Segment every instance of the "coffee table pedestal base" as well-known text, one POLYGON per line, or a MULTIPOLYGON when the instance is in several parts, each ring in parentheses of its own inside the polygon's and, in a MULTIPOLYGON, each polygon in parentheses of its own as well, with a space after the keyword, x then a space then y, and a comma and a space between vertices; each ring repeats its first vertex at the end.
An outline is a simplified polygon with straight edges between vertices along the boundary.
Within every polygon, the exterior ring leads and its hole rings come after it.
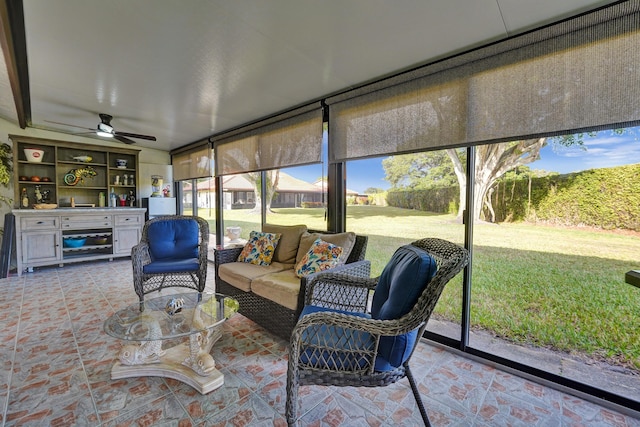
POLYGON ((215 368, 208 376, 202 376, 193 371, 190 367, 181 364, 190 354, 188 343, 183 343, 166 350, 159 363, 132 365, 126 365, 116 361, 111 370, 111 379, 118 379, 149 376, 155 376, 174 379, 189 385, 198 391, 202 394, 208 393, 218 388, 224 384, 224 377, 222 373, 215 368))

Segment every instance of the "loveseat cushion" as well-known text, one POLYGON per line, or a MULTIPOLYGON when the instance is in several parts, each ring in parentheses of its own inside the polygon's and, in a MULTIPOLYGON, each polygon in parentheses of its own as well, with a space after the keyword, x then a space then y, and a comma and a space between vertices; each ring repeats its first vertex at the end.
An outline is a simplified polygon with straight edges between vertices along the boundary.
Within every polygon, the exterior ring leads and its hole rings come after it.
POLYGON ((296 264, 298 264, 309 250, 316 239, 320 238, 322 240, 333 244, 342 248, 342 253, 339 258, 337 265, 345 264, 355 244, 356 238, 356 234, 352 232, 338 233, 334 234, 328 233, 314 233, 304 232, 301 237, 300 244, 296 257, 296 264))
POLYGON ((297 277, 293 269, 289 269, 282 271, 263 275, 254 279, 251 283, 251 291, 257 295, 275 302, 291 310, 297 310, 298 306, 298 298, 300 290, 300 278, 297 277))
POLYGON ((276 262, 272 262, 269 266, 263 266, 242 262, 231 262, 218 265, 218 274, 220 278, 229 284, 247 293, 252 290, 251 284, 254 279, 263 275, 285 270, 291 270, 293 266, 290 264, 284 264, 276 262))
POLYGON ((264 232, 276 234, 280 234, 281 236, 273 256, 272 261, 288 264, 295 264, 298 248, 300 244, 300 239, 302 235, 307 229, 307 225, 294 225, 290 226, 269 224, 266 224, 262 227, 264 232))
MULTIPOLYGON (((436 261, 425 251, 412 245, 406 245, 397 249, 381 274, 373 296, 371 311, 372 319, 386 320, 397 319, 408 313, 416 303, 423 291, 437 271, 436 261)), ((394 367, 398 367, 409 357, 414 344, 417 338, 417 330, 402 335, 381 337, 378 350, 379 354, 394 367)))
POLYGON ((183 259, 198 258, 199 229, 198 224, 195 220, 188 219, 180 220, 174 220, 160 221, 149 224, 147 235, 152 260, 183 259))

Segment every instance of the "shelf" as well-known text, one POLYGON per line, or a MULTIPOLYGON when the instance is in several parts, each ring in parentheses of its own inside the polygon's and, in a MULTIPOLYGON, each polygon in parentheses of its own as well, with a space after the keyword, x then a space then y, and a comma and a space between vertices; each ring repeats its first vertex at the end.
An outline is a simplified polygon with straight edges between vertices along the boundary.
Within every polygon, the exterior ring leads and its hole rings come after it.
POLYGON ((106 191, 104 186, 87 186, 77 185, 73 186, 66 185, 58 187, 61 190, 69 189, 76 190, 99 190, 106 191))
POLYGON ((58 163, 60 165, 75 165, 86 166, 90 166, 107 167, 106 163, 83 162, 75 161, 59 160, 58 163))
POLYGON ((56 164, 57 163, 49 162, 30 162, 26 160, 18 160, 18 164, 31 165, 38 165, 51 166, 55 166, 56 164))
POLYGON ((74 252, 91 250, 108 249, 112 248, 112 244, 107 244, 103 245, 85 245, 81 247, 76 248, 66 247, 63 248, 63 252, 74 252))
POLYGON ((114 255, 110 251, 104 250, 100 251, 96 250, 92 252, 67 252, 63 251, 63 261, 78 260, 84 259, 89 260, 94 260, 104 258, 112 258, 114 255))
POLYGON ((113 235, 112 234, 111 232, 83 232, 85 233, 81 233, 65 234, 62 236, 65 238, 85 238, 83 237, 92 238, 101 238, 105 237, 107 238, 113 235))
POLYGON ((33 181, 27 180, 29 181, 19 181, 19 184, 25 184, 44 185, 55 185, 55 182, 49 181, 33 181))

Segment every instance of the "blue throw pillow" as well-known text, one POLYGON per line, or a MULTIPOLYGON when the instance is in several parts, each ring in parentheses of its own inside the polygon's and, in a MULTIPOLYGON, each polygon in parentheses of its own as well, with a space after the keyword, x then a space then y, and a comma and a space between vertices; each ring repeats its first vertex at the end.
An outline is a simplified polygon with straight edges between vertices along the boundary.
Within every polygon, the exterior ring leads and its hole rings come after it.
POLYGON ((152 260, 180 259, 197 258, 198 256, 199 231, 198 224, 195 220, 187 219, 183 220, 173 220, 161 221, 150 224, 147 232, 152 260))
MULTIPOLYGON (((437 263, 426 251, 411 245, 405 245, 396 250, 380 277, 373 296, 371 315, 373 319, 386 320, 397 319, 408 313, 415 304, 425 288, 437 271, 437 263)), ((398 367, 408 358, 417 338, 417 330, 400 336, 382 337, 379 346, 378 353, 389 363, 390 367, 398 367)))

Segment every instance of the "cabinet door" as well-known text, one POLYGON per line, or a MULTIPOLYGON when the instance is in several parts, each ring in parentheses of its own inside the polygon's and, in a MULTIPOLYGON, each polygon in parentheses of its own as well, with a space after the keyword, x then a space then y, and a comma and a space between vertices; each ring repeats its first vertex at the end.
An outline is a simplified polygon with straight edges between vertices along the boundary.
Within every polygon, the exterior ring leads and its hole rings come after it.
POLYGON ((22 261, 27 266, 53 261, 61 260, 60 253, 60 231, 41 231, 41 232, 22 233, 22 261))
POLYGON ((120 227, 118 228, 114 228, 113 233, 113 251, 114 255, 130 255, 132 247, 139 243, 141 238, 141 227, 120 227))

